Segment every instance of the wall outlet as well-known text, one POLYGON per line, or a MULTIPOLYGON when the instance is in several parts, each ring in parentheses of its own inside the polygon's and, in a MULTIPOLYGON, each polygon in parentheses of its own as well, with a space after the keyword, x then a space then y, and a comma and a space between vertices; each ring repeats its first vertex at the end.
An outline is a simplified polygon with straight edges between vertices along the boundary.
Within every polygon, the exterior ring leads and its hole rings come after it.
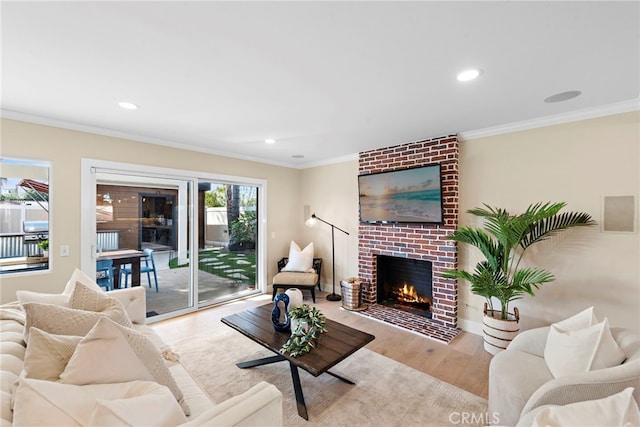
POLYGON ((69 245, 61 245, 60 248, 60 256, 63 257, 68 257, 69 255, 69 245))

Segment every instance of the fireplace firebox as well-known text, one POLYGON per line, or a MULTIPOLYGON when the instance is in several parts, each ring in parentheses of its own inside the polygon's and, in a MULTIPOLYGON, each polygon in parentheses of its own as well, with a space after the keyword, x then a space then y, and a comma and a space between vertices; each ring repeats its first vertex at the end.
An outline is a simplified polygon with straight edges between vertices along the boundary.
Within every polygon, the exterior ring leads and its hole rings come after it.
POLYGON ((432 319, 432 313, 431 309, 433 296, 432 269, 432 263, 429 261, 381 255, 377 255, 377 303, 432 319))

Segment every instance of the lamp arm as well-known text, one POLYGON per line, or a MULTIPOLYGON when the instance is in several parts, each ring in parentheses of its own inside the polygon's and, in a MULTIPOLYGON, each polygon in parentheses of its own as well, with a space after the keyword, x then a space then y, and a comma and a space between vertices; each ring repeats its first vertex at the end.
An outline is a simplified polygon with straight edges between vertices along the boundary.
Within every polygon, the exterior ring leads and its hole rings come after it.
POLYGON ((314 218, 342 232, 347 235, 349 235, 349 233, 334 225, 326 221, 314 214, 313 217, 314 218))

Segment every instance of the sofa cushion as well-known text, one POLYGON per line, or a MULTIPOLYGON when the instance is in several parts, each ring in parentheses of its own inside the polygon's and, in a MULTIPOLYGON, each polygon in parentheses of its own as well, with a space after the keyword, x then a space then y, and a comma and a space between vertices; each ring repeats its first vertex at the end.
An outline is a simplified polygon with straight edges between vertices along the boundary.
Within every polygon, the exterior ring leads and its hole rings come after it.
POLYGON ((633 397, 633 388, 629 387, 622 391, 605 398, 593 400, 582 401, 564 405, 547 405, 539 407, 522 417, 518 422, 517 427, 574 426, 640 426, 640 411, 636 402, 633 397))
POLYGON ((291 241, 289 255, 287 264, 282 269, 282 271, 289 272, 309 272, 313 271, 313 266, 314 246, 313 242, 310 243, 302 250, 295 241, 291 241))
POLYGON ((612 336, 607 318, 598 323, 592 307, 566 320, 551 325, 544 352, 544 359, 555 378, 619 365, 625 360, 626 356, 612 336))
POLYGON ((116 425, 177 425, 186 420, 172 395, 165 387, 153 382, 136 381, 121 383, 80 386, 49 381, 21 378, 16 389, 13 421, 14 425, 65 426, 116 425), (115 410, 113 406, 119 406, 121 410, 115 410))
POLYGON ((82 338, 78 336, 50 334, 35 327, 30 330, 30 337, 24 360, 24 373, 25 377, 29 378, 53 381, 57 381, 60 375, 64 370, 82 338))
POLYGON ((69 362, 64 370, 60 375, 60 382, 79 385, 90 384, 99 384, 140 380, 155 381, 168 387, 174 395, 176 400, 182 407, 186 415, 190 415, 190 410, 184 399, 183 394, 165 363, 159 350, 144 334, 118 324, 110 319, 103 316, 86 336, 82 338, 69 362))

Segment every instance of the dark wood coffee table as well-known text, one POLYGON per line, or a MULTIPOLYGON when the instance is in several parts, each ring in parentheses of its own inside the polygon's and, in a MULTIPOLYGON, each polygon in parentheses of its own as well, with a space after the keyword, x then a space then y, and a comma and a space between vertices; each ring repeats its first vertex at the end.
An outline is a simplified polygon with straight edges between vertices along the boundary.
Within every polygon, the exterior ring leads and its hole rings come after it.
POLYGON ((355 383, 328 370, 373 340, 374 336, 331 320, 327 318, 327 326, 328 332, 321 334, 316 343, 316 347, 309 353, 295 358, 291 357, 287 354, 281 354, 279 350, 289 337, 291 333, 275 331, 271 319, 272 304, 267 304, 222 318, 221 321, 256 342, 277 354, 276 355, 260 359, 237 363, 238 367, 244 369, 284 361, 289 362, 299 416, 308 421, 308 416, 299 376, 298 368, 305 370, 315 377, 327 373, 349 384, 355 383))

